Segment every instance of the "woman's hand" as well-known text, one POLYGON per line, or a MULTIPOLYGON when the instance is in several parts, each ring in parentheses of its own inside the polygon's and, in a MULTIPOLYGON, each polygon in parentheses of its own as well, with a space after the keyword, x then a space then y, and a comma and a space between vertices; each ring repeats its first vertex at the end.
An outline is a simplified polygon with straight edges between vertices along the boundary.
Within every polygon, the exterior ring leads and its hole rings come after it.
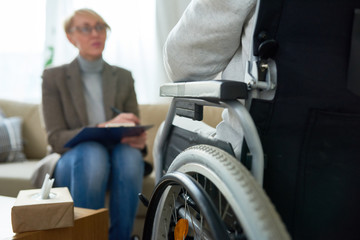
POLYGON ((110 124, 127 123, 134 123, 135 125, 140 124, 140 120, 139 119, 135 114, 131 113, 121 113, 114 118, 106 122, 98 124, 97 127, 106 127, 106 125, 110 124))
MULTIPOLYGON (((123 123, 132 123, 136 125, 140 124, 140 120, 139 119, 135 114, 131 113, 120 113, 114 118, 106 122, 98 124, 97 127, 106 127, 107 125, 123 123)), ((141 150, 145 148, 146 144, 147 135, 144 131, 141 135, 137 136, 131 136, 122 138, 121 143, 130 145, 130 146, 141 150)))
POLYGON ((130 145, 130 146, 141 150, 145 148, 147 136, 146 132, 143 132, 141 135, 137 136, 131 136, 122 138, 121 143, 130 145))

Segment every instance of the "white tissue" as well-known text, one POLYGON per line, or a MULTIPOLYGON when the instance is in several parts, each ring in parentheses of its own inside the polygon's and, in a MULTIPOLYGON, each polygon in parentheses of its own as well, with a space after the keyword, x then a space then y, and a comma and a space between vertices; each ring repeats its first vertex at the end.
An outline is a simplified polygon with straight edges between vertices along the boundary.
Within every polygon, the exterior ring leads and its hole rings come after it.
POLYGON ((50 192, 54 182, 54 178, 52 179, 50 179, 50 175, 48 174, 46 174, 41 190, 40 194, 40 198, 43 199, 49 199, 50 197, 50 192))

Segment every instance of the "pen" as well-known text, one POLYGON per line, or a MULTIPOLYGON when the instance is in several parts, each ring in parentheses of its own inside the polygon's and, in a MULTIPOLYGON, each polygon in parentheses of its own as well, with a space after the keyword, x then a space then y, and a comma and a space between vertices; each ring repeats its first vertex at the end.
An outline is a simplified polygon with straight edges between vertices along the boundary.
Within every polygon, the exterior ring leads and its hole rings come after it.
MULTIPOLYGON (((131 122, 115 123, 111 123, 107 124, 110 126, 111 124, 113 127, 118 126, 116 127, 123 126, 133 126, 138 125, 138 124, 134 122, 129 119, 130 121, 131 122)), ((112 105, 111 109, 114 113, 118 114, 118 115, 122 113, 119 109, 113 106, 112 105)))
POLYGON ((114 113, 119 114, 121 114, 121 111, 115 107, 113 106, 112 105, 111 109, 114 113))

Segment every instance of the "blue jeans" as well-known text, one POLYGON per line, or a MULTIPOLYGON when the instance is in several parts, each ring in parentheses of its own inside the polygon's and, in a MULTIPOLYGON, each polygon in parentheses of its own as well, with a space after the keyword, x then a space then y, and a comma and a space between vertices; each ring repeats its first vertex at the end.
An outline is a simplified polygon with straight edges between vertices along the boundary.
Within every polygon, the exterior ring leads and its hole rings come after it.
POLYGON ((109 240, 120 239, 130 239, 138 204, 138 193, 141 192, 144 168, 144 162, 140 151, 125 144, 118 144, 110 149, 96 142, 84 142, 63 154, 57 164, 54 172, 55 186, 60 187, 68 187, 74 201, 74 205, 78 207, 94 209, 103 208, 105 204, 105 197, 107 190, 110 190, 110 215, 111 225, 109 235, 109 240))

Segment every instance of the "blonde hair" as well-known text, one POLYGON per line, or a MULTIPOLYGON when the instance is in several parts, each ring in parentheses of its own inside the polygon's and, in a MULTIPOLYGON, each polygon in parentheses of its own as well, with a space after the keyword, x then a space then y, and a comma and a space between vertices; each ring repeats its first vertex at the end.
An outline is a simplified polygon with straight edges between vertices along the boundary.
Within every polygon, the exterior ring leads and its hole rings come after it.
POLYGON ((99 14, 92 10, 87 8, 82 8, 84 9, 79 9, 73 12, 64 22, 64 29, 65 33, 70 33, 73 26, 74 17, 77 15, 85 15, 93 17, 103 24, 105 24, 106 28, 110 30, 110 27, 105 21, 99 14))

